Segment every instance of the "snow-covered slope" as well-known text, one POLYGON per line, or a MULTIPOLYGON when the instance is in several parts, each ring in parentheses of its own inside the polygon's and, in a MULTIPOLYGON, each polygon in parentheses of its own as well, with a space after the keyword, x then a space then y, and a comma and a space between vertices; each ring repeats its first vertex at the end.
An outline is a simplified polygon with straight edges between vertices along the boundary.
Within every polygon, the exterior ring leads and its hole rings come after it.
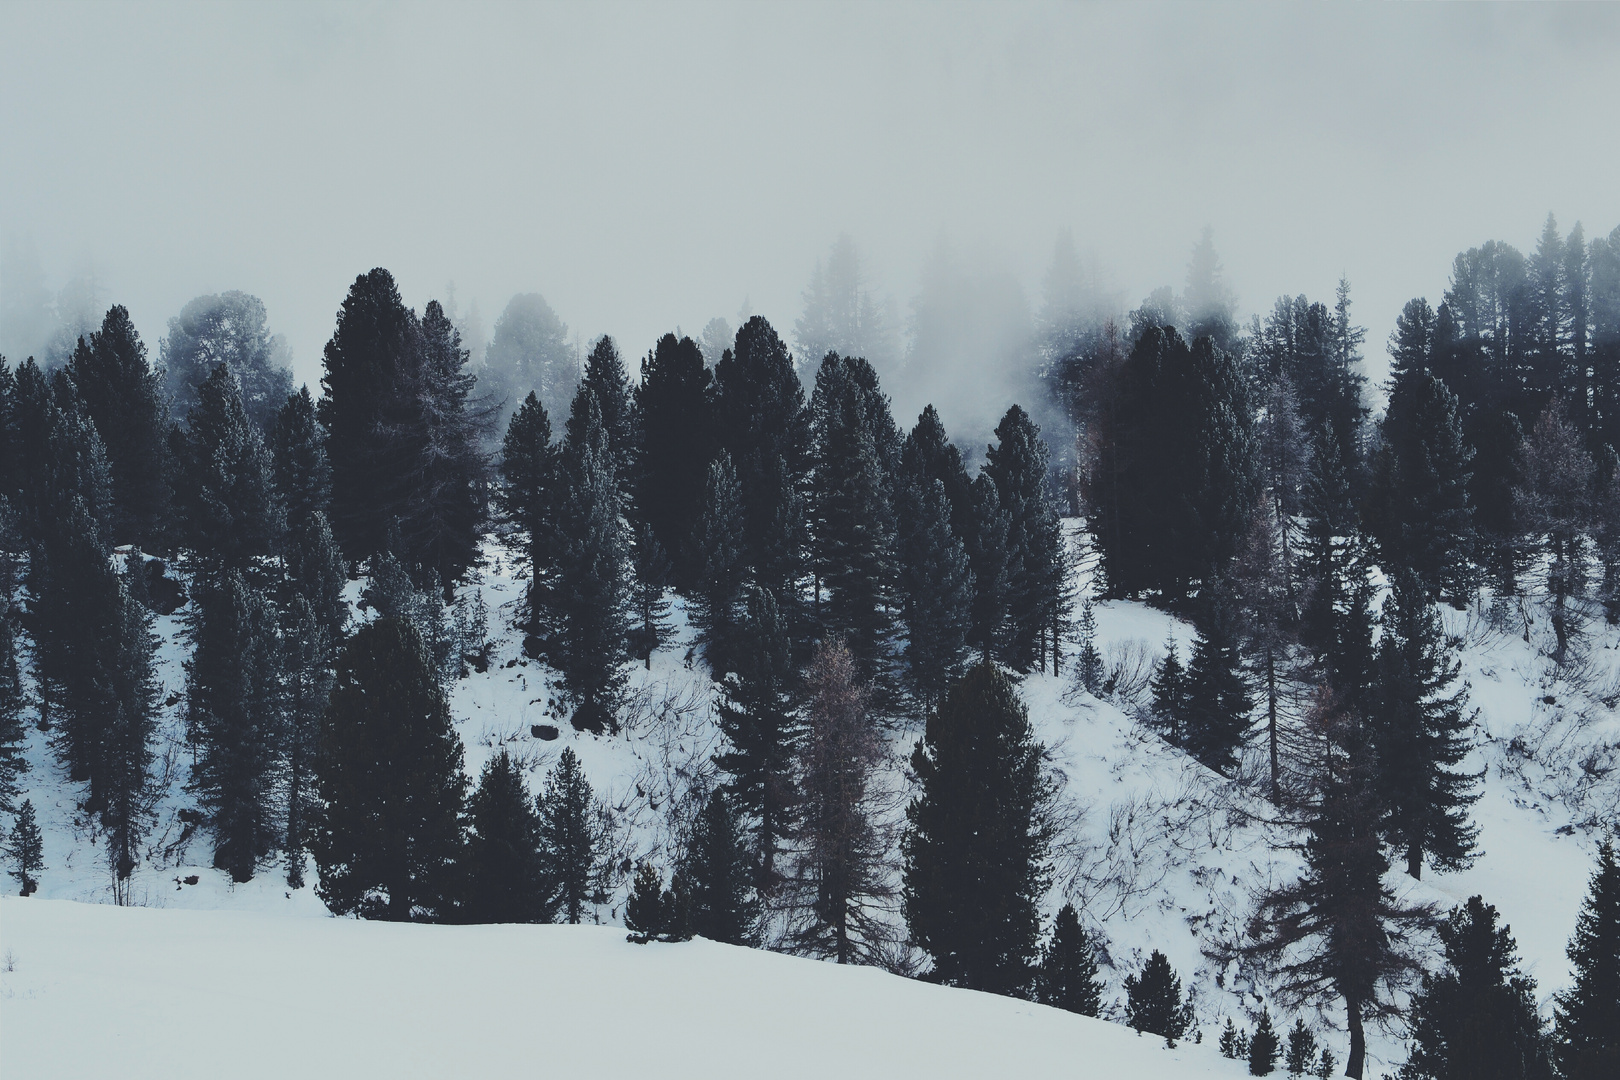
POLYGON ((623 1077, 975 1078, 996 1077, 1132 1080, 1195 1080, 1243 1075, 1241 1069, 1201 1046, 1171 1049, 1122 1027, 1007 998, 934 986, 869 969, 851 968, 707 942, 637 946, 613 928, 550 926, 439 927, 287 918, 232 912, 177 912, 7 898, 0 902, 0 1033, 7 1076, 159 1076, 179 1080, 231 1077, 623 1077))
MULTIPOLYGON (((1215 776, 1140 727, 1124 699, 1099 700, 1077 690, 1067 672, 1025 677, 1021 687, 1039 736, 1064 780, 1064 813, 1047 913, 1072 898, 1105 946, 1106 1014, 1122 1019, 1123 981, 1154 948, 1165 951, 1195 998, 1206 1054, 1225 1016, 1247 1024, 1265 1003, 1284 1026, 1292 1023, 1261 973, 1217 959, 1240 936, 1257 891, 1297 871, 1287 828, 1273 824, 1260 788, 1215 776)), ((1484 854, 1473 868, 1458 874, 1427 874, 1421 884, 1393 872, 1388 882, 1409 896, 1448 907, 1477 892, 1499 908, 1545 1001, 1568 982, 1565 947, 1586 886, 1599 828, 1620 818, 1620 633, 1590 616, 1577 662, 1556 670, 1545 656, 1546 620, 1530 605, 1443 612, 1479 711, 1480 745, 1468 765, 1486 772, 1484 795, 1474 810, 1484 854)), ((557 709, 548 669, 524 657, 510 625, 525 585, 496 546, 478 578, 496 638, 492 666, 455 683, 452 705, 473 777, 503 747, 525 766, 533 789, 566 745, 576 749, 593 784, 614 811, 621 861, 648 856, 666 867, 694 785, 708 782, 718 741, 712 689, 675 601, 676 640, 654 656, 650 669, 634 668, 624 730, 611 737, 575 733, 557 709), (557 728, 555 740, 535 736, 542 724, 557 728)), ((161 674, 169 700, 160 752, 169 769, 150 840, 129 895, 138 905, 291 915, 325 915, 312 889, 289 890, 280 866, 268 866, 251 882, 238 886, 210 867, 208 837, 186 827, 194 803, 184 788, 189 762, 180 721, 184 678, 179 618, 159 619, 161 674)), ((82 794, 51 759, 44 734, 35 732, 29 749, 33 770, 24 778, 46 834, 40 898, 107 902, 111 881, 96 836, 75 805, 82 794)), ((1173 635, 1186 658, 1192 627, 1140 603, 1096 604, 1099 642, 1106 661, 1141 676, 1173 635)), ((1370 1076, 1388 1072, 1406 1056, 1398 1033, 1372 1033, 1370 1076)), ((1345 1045, 1339 1016, 1304 1012, 1341 1061, 1345 1045)), ((902 762, 920 731, 904 725, 894 732, 890 780, 905 783, 902 762)), ((611 925, 621 917, 626 881, 591 917, 611 925)), ((325 934, 324 925, 297 920, 271 934, 325 934)), ((536 1013, 531 1025, 536 1041, 554 1023, 536 1013)))

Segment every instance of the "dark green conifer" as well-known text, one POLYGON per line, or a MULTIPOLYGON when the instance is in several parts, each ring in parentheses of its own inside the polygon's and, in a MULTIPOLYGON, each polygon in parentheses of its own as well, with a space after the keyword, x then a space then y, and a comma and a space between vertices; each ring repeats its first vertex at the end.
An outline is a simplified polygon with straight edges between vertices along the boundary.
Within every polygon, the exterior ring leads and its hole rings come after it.
POLYGON ((1019 671, 1042 668, 1050 640, 1055 664, 1066 567, 1057 514, 1047 495, 1048 450, 1036 427, 1022 408, 1014 404, 996 427, 997 443, 989 447, 984 472, 996 486, 999 504, 1008 521, 1007 662, 1019 671))
POLYGON ((512 416, 505 435, 500 469, 502 481, 496 493, 497 504, 507 521, 519 531, 530 574, 524 630, 530 635, 539 635, 548 617, 551 589, 556 573, 558 548, 555 517, 560 507, 563 485, 556 448, 551 445, 551 422, 536 394, 531 392, 512 416))
POLYGON ((906 476, 900 515, 900 591, 907 641, 905 651, 907 684, 925 709, 932 706, 960 671, 972 622, 974 582, 966 547, 951 526, 951 508, 943 481, 920 474, 906 476))
POLYGON ((331 467, 326 453, 325 434, 316 418, 315 404, 306 385, 288 396, 276 414, 269 437, 272 454, 275 491, 285 511, 289 533, 295 534, 307 524, 314 514, 329 512, 331 497, 331 467))
POLYGON ((315 770, 319 757, 322 719, 333 684, 333 666, 336 655, 334 640, 313 605, 303 595, 295 595, 286 611, 283 636, 285 691, 285 760, 287 811, 283 845, 289 887, 301 889, 310 833, 318 810, 315 770))
POLYGON ((982 661, 961 677, 931 716, 911 760, 921 788, 906 810, 909 826, 904 838, 904 909, 913 941, 932 957, 934 976, 947 984, 1019 996, 1028 995, 1032 987, 1039 932, 1038 901, 1045 891, 1050 830, 1046 817, 1053 786, 1042 770, 1042 746, 1035 740, 1025 707, 1009 679, 989 661, 982 661))
POLYGON ((1574 970, 1574 984, 1557 998, 1555 1009, 1558 1062, 1568 1080, 1595 1080, 1613 1076, 1620 1059, 1620 865, 1612 839, 1605 839, 1599 844, 1597 866, 1567 951, 1574 970))
POLYGON ((1179 658, 1176 644, 1173 635, 1167 638, 1165 655, 1158 666, 1151 683, 1152 694, 1150 711, 1158 727, 1172 745, 1182 745, 1185 736, 1188 711, 1187 674, 1179 658))
POLYGON ((1183 1036, 1192 1024, 1193 1017, 1191 1001, 1183 1002, 1181 982, 1163 953, 1155 948, 1139 973, 1128 975, 1125 980, 1127 1022, 1134 1030, 1163 1036, 1170 1047, 1183 1036))
POLYGON ((1410 1024, 1414 1048, 1400 1073, 1402 1080, 1546 1080, 1553 1076, 1550 1041, 1536 1007, 1534 982, 1517 969, 1514 943, 1507 927, 1497 927, 1497 911, 1476 895, 1454 910, 1438 928, 1447 963, 1441 974, 1425 973, 1421 990, 1414 999, 1410 1024))
POLYGON ((1103 693, 1103 661, 1096 644, 1096 623, 1092 604, 1088 599, 1083 605, 1078 627, 1079 639, 1079 648, 1076 658, 1076 678, 1080 686, 1095 696, 1103 693))
POLYGON ((666 898, 672 899, 665 890, 661 872, 649 861, 644 860, 639 864, 625 908, 625 924, 630 933, 627 940, 643 944, 662 937, 669 931, 670 917, 666 898))
POLYGON ((42 836, 36 822, 36 816, 31 800, 25 799, 19 809, 12 829, 6 840, 3 852, 11 862, 10 874, 21 886, 20 895, 26 897, 38 889, 38 876, 43 868, 43 847, 42 836))
POLYGON ((1225 1026, 1219 1038, 1218 1049, 1223 1056, 1233 1060, 1247 1059, 1249 1038, 1247 1032, 1237 1027, 1231 1018, 1227 1016, 1225 1026))
POLYGON ((504 749, 486 763, 477 786, 467 803, 468 840, 464 858, 464 895, 460 914, 464 921, 476 923, 525 923, 550 921, 557 900, 555 883, 549 878, 540 850, 541 822, 518 767, 504 749))
POLYGON ((1006 640, 1007 615, 1012 575, 1016 568, 1009 543, 1010 517, 1002 507, 996 485, 990 477, 981 472, 971 485, 974 513, 974 525, 971 535, 964 538, 974 582, 974 590, 969 637, 971 645, 979 650, 981 657, 987 659, 1001 654, 1006 640))
POLYGON ((581 385, 595 398, 615 473, 627 503, 634 495, 631 473, 634 465, 637 437, 633 399, 626 367, 611 337, 604 335, 595 342, 587 359, 581 385))
POLYGON ((1250 1075, 1259 1076, 1269 1075, 1274 1071, 1279 1052, 1279 1039, 1272 1025, 1268 1008, 1264 1008, 1255 1031, 1249 1041, 1248 1067, 1250 1075))
POLYGON ((730 668, 730 651, 735 643, 746 570, 745 537, 740 488, 728 454, 723 453, 710 465, 702 513, 692 542, 698 573, 692 616, 712 672, 718 677, 730 668))
POLYGON ((343 646, 326 715, 317 772, 324 811, 310 840, 321 880, 317 891, 333 913, 399 921, 447 917, 454 892, 453 867, 461 846, 460 816, 467 786, 462 749, 421 634, 408 619, 385 617, 360 627, 343 646), (377 769, 378 761, 389 761, 389 769, 377 769))
POLYGON ((180 501, 184 511, 186 541, 198 554, 208 574, 230 570, 249 573, 257 560, 278 550, 286 517, 275 494, 270 457, 258 429, 245 413, 237 383, 223 364, 218 365, 199 388, 197 405, 189 413, 185 435, 186 457, 181 469, 180 501))
POLYGON ((738 945, 750 945, 757 939, 758 901, 752 888, 755 870, 728 799, 721 790, 712 791, 694 826, 691 840, 682 867, 690 889, 690 932, 719 942, 738 945))
POLYGON ((684 589, 691 588, 701 572, 704 553, 689 546, 703 508, 708 468, 716 448, 709 388, 711 376, 698 345, 689 338, 665 334, 642 362, 640 381, 634 393, 640 430, 639 459, 635 470, 637 510, 674 561, 676 581, 684 589))
POLYGON ((669 621, 670 605, 665 592, 671 582, 673 567, 656 534, 646 522, 640 522, 635 527, 631 555, 633 573, 629 598, 633 617, 631 653, 642 659, 647 669, 651 668, 651 655, 666 642, 674 629, 669 621))
POLYGON ((1090 936, 1080 925, 1074 905, 1065 903, 1056 916, 1050 941, 1043 952, 1037 979, 1038 998, 1042 1003, 1094 1018, 1099 1014, 1103 989, 1090 936))
POLYGON ((1224 598, 1217 596, 1212 602, 1196 638, 1186 676, 1182 745, 1205 765, 1222 773, 1232 769, 1250 726, 1252 700, 1243 673, 1230 609, 1224 598))
POLYGON ((1317 1041, 1314 1033, 1305 1023, 1304 1018, 1297 1018, 1294 1026, 1289 1032, 1284 1058, 1284 1064, 1290 1077, 1295 1078, 1301 1077, 1312 1070, 1318 1059, 1317 1041))
POLYGON ((536 801, 539 815, 539 848, 545 872, 557 891, 555 905, 568 924, 580 923, 587 904, 598 902, 608 870, 605 860, 605 848, 608 837, 602 818, 602 810, 573 750, 565 747, 536 801))
POLYGON ((347 566, 332 536, 325 512, 317 511, 291 534, 286 554, 290 594, 302 598, 310 607, 317 623, 322 628, 329 643, 342 641, 349 615, 349 606, 343 595, 348 579, 347 566))

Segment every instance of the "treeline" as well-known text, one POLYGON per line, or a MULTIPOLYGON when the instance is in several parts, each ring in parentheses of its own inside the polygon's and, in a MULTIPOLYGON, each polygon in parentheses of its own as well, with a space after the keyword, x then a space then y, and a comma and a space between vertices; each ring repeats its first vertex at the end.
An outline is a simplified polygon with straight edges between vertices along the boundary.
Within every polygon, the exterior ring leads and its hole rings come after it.
MULTIPOLYGON (((1388 410, 1371 423, 1346 283, 1331 306, 1288 297, 1242 332, 1206 235, 1180 297, 1162 290, 1122 321, 1086 305, 1048 307, 1046 383, 1076 438, 1054 458, 1026 410, 1009 407, 975 477, 932 406, 902 430, 870 362, 832 350, 802 371, 767 320, 752 317, 730 338, 661 338, 632 382, 616 342, 598 338, 579 369, 545 301, 515 298, 475 374, 455 320, 435 301, 418 316, 383 269, 357 278, 339 312, 318 397, 278 376, 261 304, 237 294, 199 300, 172 323, 157 366, 116 306, 59 369, 0 366, 6 613, 0 671, 0 777, 15 791, 24 713, 18 650, 31 649, 40 724, 106 834, 115 880, 127 888, 156 792, 153 612, 180 612, 191 648, 184 701, 192 786, 217 866, 244 882, 279 856, 294 887, 311 855, 331 910, 399 920, 579 921, 623 869, 610 820, 569 751, 532 798, 512 760, 498 756, 471 787, 446 702, 452 680, 490 662, 488 613, 460 587, 493 527, 524 560, 523 650, 555 670, 575 728, 616 732, 630 671, 669 639, 669 591, 683 596, 720 697, 718 777, 666 867, 637 867, 625 919, 636 936, 756 942, 767 915, 786 948, 910 971, 909 943, 938 980, 1097 1012, 1096 946, 1071 907, 1043 934, 1055 792, 1010 674, 1060 668, 1074 596, 1060 510, 1080 504, 1107 595, 1144 597, 1191 617, 1198 636, 1185 666, 1172 645, 1155 670, 1146 721, 1211 768, 1236 778, 1257 743, 1269 799, 1300 825, 1305 875, 1264 899, 1241 959, 1276 973, 1291 1005, 1342 999, 1351 1025, 1347 1073, 1362 1072, 1365 1020, 1386 1017, 1419 971, 1414 943, 1433 913, 1402 906, 1382 882, 1393 851, 1413 876, 1472 860, 1478 777, 1461 771, 1473 720, 1436 604, 1545 587, 1562 664, 1578 631, 1571 604, 1620 580, 1620 485, 1607 419, 1620 373, 1620 234, 1588 244, 1550 229, 1532 260, 1496 244, 1462 255, 1443 305, 1407 304, 1393 340, 1388 410), (925 716, 903 836, 894 835, 880 782, 890 722, 925 716), (363 572, 365 620, 351 626, 346 583, 363 572)), ((1572 1077, 1609 1052, 1611 854, 1595 884, 1581 976, 1552 1038, 1520 1005, 1524 983, 1503 944, 1479 977, 1515 989, 1504 1024, 1530 1064, 1559 1058, 1572 1077)), ((1174 1040, 1191 1020, 1174 973, 1159 955, 1126 982, 1131 1023, 1174 1040)), ((1088 692, 1115 692, 1085 607, 1075 670, 1088 692)), ((1489 908, 1471 909, 1451 931, 1458 941, 1496 933, 1489 908)), ((860 336, 820 320, 802 338, 860 336)), ((1415 1058, 1414 1076, 1454 1074, 1415 1058)))

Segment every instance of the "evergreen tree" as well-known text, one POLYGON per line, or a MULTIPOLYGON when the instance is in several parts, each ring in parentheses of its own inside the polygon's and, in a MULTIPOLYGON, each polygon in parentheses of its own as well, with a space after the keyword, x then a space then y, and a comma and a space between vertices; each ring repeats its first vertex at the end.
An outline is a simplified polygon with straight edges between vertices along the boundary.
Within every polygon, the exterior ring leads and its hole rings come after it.
POLYGON ((1388 1016, 1395 1010, 1390 993, 1407 982, 1419 967, 1411 942, 1413 930, 1428 923, 1428 909, 1400 906, 1381 879, 1389 866, 1380 849, 1376 789, 1366 750, 1358 747, 1355 716, 1342 713, 1342 707, 1328 698, 1307 720, 1324 735, 1326 750, 1314 781, 1314 794, 1305 805, 1306 835, 1301 846, 1306 868, 1301 878, 1264 894, 1250 927, 1252 943, 1245 951, 1277 972, 1279 993, 1294 1005, 1320 1001, 1332 993, 1344 1000, 1351 1040, 1345 1075, 1360 1079, 1365 1062, 1365 1020, 1388 1016))
POLYGON ((1128 1025, 1138 1032, 1146 1032, 1162 1036, 1170 1047, 1183 1036, 1192 1024, 1193 1014, 1190 1000, 1183 1003, 1181 982, 1163 953, 1155 949, 1145 963, 1140 973, 1128 975, 1123 983, 1127 994, 1126 1012, 1128 1025))
POLYGON ((7 838, 3 851, 12 864, 11 875, 21 886, 20 895, 26 897, 38 889, 38 876, 43 868, 43 846, 41 833, 37 826, 35 812, 31 800, 25 799, 18 811, 12 830, 7 838))
POLYGON ((332 687, 335 640, 309 600, 296 594, 286 612, 284 633, 286 818, 283 848, 286 856, 288 886, 301 889, 309 836, 318 811, 315 771, 319 756, 322 719, 332 687))
POLYGON ((1096 623, 1092 605, 1088 598, 1083 605, 1078 627, 1079 637, 1079 649, 1076 659, 1076 677, 1079 685, 1095 697, 1103 693, 1103 661, 1096 644, 1096 623))
POLYGON ((507 417, 531 392, 550 415, 561 415, 575 391, 581 373, 576 349, 568 341, 568 329, 540 293, 514 295, 494 324, 493 335, 486 350, 481 381, 487 382, 486 392, 491 401, 500 403, 501 417, 507 417))
POLYGON ((1597 866, 1567 951, 1574 969, 1574 984, 1556 999, 1556 1055, 1560 1067, 1568 1080, 1591 1080, 1614 1075, 1614 1067, 1620 1063, 1620 865, 1612 839, 1606 839, 1599 845, 1597 866))
POLYGON ((168 332, 160 347, 163 385, 178 419, 184 419, 196 405, 199 387, 219 364, 224 364, 240 388, 246 412, 257 428, 268 433, 280 408, 293 391, 291 371, 287 363, 285 342, 268 331, 266 307, 259 298, 235 290, 221 294, 199 296, 184 305, 178 317, 169 319, 168 332))
POLYGON ((631 476, 636 456, 637 428, 634 404, 626 367, 611 337, 604 335, 595 342, 586 361, 581 387, 589 391, 597 405, 615 473, 627 503, 634 495, 635 490, 631 476))
POLYGON ((476 923, 522 923, 550 921, 556 905, 556 887, 548 875, 540 852, 541 820, 525 786, 519 768, 504 749, 484 765, 478 785, 467 803, 468 840, 464 858, 464 895, 460 915, 465 921, 476 923))
POLYGON ((691 546, 700 559, 693 615, 712 672, 718 677, 730 668, 730 652, 737 642, 740 602, 746 570, 746 542, 740 488, 728 454, 723 453, 710 465, 702 512, 691 546))
POLYGON ((1094 1018, 1100 1013, 1103 985, 1099 977, 1093 946, 1089 936, 1081 927, 1073 904, 1066 904, 1057 912, 1050 941, 1042 955, 1037 981, 1039 999, 1042 1003, 1094 1018))
POLYGON ((1273 803, 1280 803, 1282 759, 1282 706, 1297 641, 1298 598, 1292 578, 1287 536, 1290 528, 1275 516, 1279 500, 1263 500, 1251 518, 1250 532, 1237 557, 1233 571, 1234 593, 1244 647, 1264 692, 1266 746, 1269 762, 1270 793, 1273 803))
POLYGON ((198 796, 214 839, 214 865, 229 872, 234 881, 247 882, 279 836, 274 810, 279 750, 284 744, 285 704, 284 674, 273 613, 263 594, 247 585, 236 570, 202 588, 191 632, 194 650, 188 669, 187 727, 198 753, 189 786, 198 796))
POLYGON ((709 387, 712 378, 697 343, 666 333, 643 361, 635 398, 641 438, 635 474, 637 483, 635 500, 638 511, 675 562, 676 582, 686 589, 698 580, 703 564, 703 552, 689 546, 704 505, 705 486, 714 450, 714 435, 709 387))
POLYGON ((551 425, 547 413, 536 395, 531 392, 511 417, 504 440, 500 472, 503 481, 496 494, 497 504, 508 522, 521 533, 530 573, 524 628, 529 635, 537 635, 545 623, 550 604, 550 590, 556 574, 558 549, 554 520, 560 506, 564 486, 556 450, 551 443, 551 425))
POLYGON ((0 811, 12 812, 14 800, 20 789, 19 778, 29 767, 23 751, 26 735, 23 716, 25 697, 18 662, 18 645, 11 603, 14 589, 10 564, 11 548, 16 536, 6 524, 11 514, 3 496, 0 496, 0 579, 0 625, 0 811))
POLYGON ((9 465, 15 480, 20 533, 27 545, 48 545, 74 535, 62 527, 72 501, 82 500, 87 518, 105 537, 113 511, 112 480, 104 446, 72 381, 61 371, 49 379, 31 359, 18 368, 13 413, 13 459, 9 465))
POLYGON ((893 835, 882 825, 880 794, 874 778, 885 751, 870 713, 871 687, 860 680, 851 652, 836 640, 818 643, 806 676, 806 730, 799 744, 795 773, 800 794, 800 815, 790 897, 795 914, 789 940, 796 950, 842 963, 879 963, 892 936, 887 919, 894 895, 889 854, 893 835))
POLYGON ((690 928, 693 933, 726 944, 751 945, 757 937, 758 903, 752 892, 753 866, 735 817, 722 790, 711 792, 696 822, 683 863, 683 873, 690 883, 690 928))
POLYGON ((726 679, 717 708, 717 719, 732 748, 715 756, 716 765, 732 777, 725 787, 735 811, 754 826, 755 881, 762 895, 773 891, 777 882, 776 855, 792 828, 792 812, 796 801, 791 768, 795 743, 801 733, 792 698, 794 670, 788 633, 770 593, 756 586, 748 587, 746 613, 740 625, 733 672, 726 679))
POLYGON ((151 543, 160 537, 167 509, 168 491, 165 476, 165 432, 167 420, 157 373, 152 370, 144 347, 125 307, 115 305, 107 312, 100 329, 80 339, 67 366, 68 373, 106 449, 112 488, 112 515, 109 521, 109 539, 115 543, 151 543))
POLYGON ((951 530, 966 543, 974 533, 975 507, 972 483, 963 464, 961 453, 949 440, 937 410, 930 404, 921 413, 916 424, 903 443, 901 451, 901 469, 916 490, 926 488, 928 481, 937 481, 943 485, 949 509, 951 530))
POLYGON ((1554 661, 1561 665, 1567 660, 1572 629, 1569 603, 1583 585, 1585 535, 1590 531, 1594 464, 1580 433, 1567 417, 1561 399, 1554 398, 1544 410, 1524 446, 1522 484, 1515 493, 1515 515, 1533 545, 1544 549, 1548 558, 1547 589, 1552 599, 1551 623, 1555 636, 1554 661))
POLYGON ((973 610, 973 578, 966 547, 951 525, 951 509, 944 483, 919 471, 903 478, 900 503, 899 588, 907 641, 905 651, 907 685, 925 709, 933 705, 959 670, 965 655, 973 610))
POLYGON ((674 629, 668 620, 670 605, 665 593, 673 571, 669 558, 651 527, 644 522, 636 524, 631 553, 633 574, 629 599, 633 614, 632 653, 643 660, 648 671, 651 667, 651 655, 667 641, 674 629))
POLYGON ((446 917, 454 891, 453 866, 461 845, 460 815, 467 788, 462 749, 421 635, 408 619, 385 617, 360 627, 343 646, 323 727, 318 775, 320 796, 325 810, 310 838, 321 882, 316 890, 333 913, 399 921, 446 917), (390 762, 387 769, 375 768, 378 761, 390 762))
POLYGON ((1367 558, 1346 464, 1331 438, 1317 441, 1302 500, 1305 523, 1300 567, 1302 600, 1300 620, 1300 638, 1328 674, 1330 682, 1339 693, 1353 695, 1362 691, 1370 668, 1371 629, 1367 558))
POLYGON ((811 472, 810 553, 818 584, 817 600, 823 632, 844 638, 868 679, 879 676, 892 626, 893 586, 896 577, 894 476, 899 463, 899 436, 875 373, 865 360, 827 353, 818 371, 810 408, 811 472))
POLYGON ((617 730, 616 712, 625 682, 628 653, 628 543, 611 451, 594 396, 581 386, 562 456, 562 470, 567 486, 559 517, 558 570, 553 600, 558 626, 551 657, 562 676, 564 688, 575 708, 572 722, 577 730, 617 730))
POLYGON ((276 497, 271 459, 257 427, 247 418, 236 382, 223 364, 217 366, 199 388, 197 403, 188 416, 180 499, 185 515, 185 537, 209 573, 231 570, 248 573, 258 559, 277 551, 285 524, 284 512, 276 497))
POLYGON ((963 676, 928 719, 926 731, 911 760, 921 788, 906 810, 909 827, 902 844, 905 863, 903 905, 913 941, 932 957, 934 976, 946 984, 1023 996, 1030 991, 1039 930, 1038 898, 1045 893, 1049 839, 1047 810, 1053 787, 1042 771, 1042 747, 1034 738, 1025 707, 1008 678, 989 661, 982 661, 963 676))
MULTIPOLYGON (((799 488, 806 469, 809 438, 803 388, 786 346, 765 319, 754 315, 737 333, 734 350, 721 358, 714 368, 714 427, 734 465, 741 493, 745 563, 753 568, 756 581, 773 593, 780 609, 792 607, 791 586, 801 579, 804 520, 799 488)), ((791 624, 795 617, 784 609, 784 615, 791 624)))
POLYGON ((1217 595, 1197 633, 1184 685, 1182 744, 1195 758, 1216 771, 1225 772, 1233 768, 1250 726, 1251 697, 1243 674, 1229 602, 1217 595))
POLYGON ((1293 1028, 1289 1031, 1284 1060, 1285 1068, 1291 1078, 1302 1077, 1312 1070, 1318 1059, 1317 1041, 1314 1032, 1307 1026, 1302 1018, 1298 1018, 1293 1028))
POLYGON ((1250 1075, 1259 1076, 1268 1075, 1275 1071, 1276 1064, 1279 1053, 1279 1039, 1272 1025, 1268 1009, 1263 1009, 1261 1017, 1255 1031, 1249 1041, 1248 1066, 1250 1075))
POLYGON ((1183 745, 1187 727, 1189 704, 1187 674, 1179 658, 1174 636, 1167 638, 1165 655, 1158 666, 1151 683, 1151 715, 1171 745, 1183 745))
POLYGON ((1009 541, 1010 517, 1001 506, 996 484, 982 471, 971 487, 974 523, 970 537, 964 538, 974 583, 970 628, 970 643, 977 648, 984 659, 1000 654, 1005 641, 1011 577, 1014 569, 1009 541))
POLYGON ((1514 943, 1507 927, 1497 928, 1497 911, 1476 895, 1454 910, 1438 927, 1446 958, 1446 969, 1438 975, 1425 973, 1421 991, 1415 996, 1410 1023, 1414 1046, 1400 1074, 1402 1080, 1541 1080, 1552 1077, 1551 1048, 1535 1003, 1534 982, 1517 971, 1514 943))
POLYGON ((1007 662, 1019 671, 1042 668, 1050 638, 1054 673, 1057 667, 1064 580, 1067 571, 1058 516, 1047 495, 1048 451, 1035 425, 1019 405, 1010 407, 996 429, 997 443, 989 448, 984 471, 996 486, 1000 505, 1008 519, 1008 643, 1007 662))
POLYGON ((110 640, 105 641, 100 655, 109 708, 101 742, 98 767, 91 777, 91 803, 100 806, 108 859, 115 876, 115 896, 121 905, 130 902, 126 886, 136 864, 138 847, 148 827, 153 784, 153 741, 156 727, 159 687, 154 668, 157 640, 152 631, 149 612, 131 596, 124 579, 116 581, 110 640))
POLYGON ((1418 375, 1396 382, 1381 430, 1382 442, 1374 466, 1371 527, 1386 565, 1408 567, 1419 577, 1430 598, 1461 599, 1467 586, 1473 526, 1468 492, 1474 453, 1464 441, 1456 396, 1433 375, 1418 375))
POLYGON ((328 642, 334 644, 342 640, 349 615, 349 605, 343 594, 348 582, 347 568, 333 538, 324 512, 317 511, 293 534, 285 552, 290 594, 303 599, 310 606, 315 621, 323 631, 328 642))
POLYGON ((306 385, 288 396, 276 414, 270 430, 275 491, 286 513, 288 531, 295 534, 317 513, 329 513, 331 497, 331 467, 326 453, 325 434, 316 418, 315 404, 306 385))
POLYGON ((1379 760, 1386 838, 1396 849, 1404 849, 1409 875, 1419 878, 1425 853, 1439 869, 1463 869, 1473 861, 1478 830, 1467 818, 1467 809, 1478 797, 1476 787, 1481 775, 1454 771, 1468 752, 1472 717, 1467 711, 1467 688, 1459 684, 1460 661, 1450 654, 1437 613, 1428 605, 1416 576, 1399 571, 1387 611, 1377 661, 1373 734, 1379 760))
POLYGON ((655 940, 667 940, 673 929, 672 916, 673 895, 665 889, 661 872, 650 862, 644 860, 639 864, 625 908, 625 924, 630 933, 626 940, 643 944, 655 940))
POLYGON ((1219 1038, 1218 1049, 1223 1056, 1234 1060, 1247 1059, 1249 1047, 1249 1037, 1245 1031, 1236 1027, 1232 1019, 1228 1017, 1224 1028, 1219 1038))
POLYGON ((602 820, 603 812, 573 750, 565 747, 556 765, 547 775, 544 788, 536 800, 539 817, 539 849, 546 876, 555 884, 557 907, 570 925, 580 923, 587 904, 597 902, 609 869, 606 863, 607 831, 602 820))

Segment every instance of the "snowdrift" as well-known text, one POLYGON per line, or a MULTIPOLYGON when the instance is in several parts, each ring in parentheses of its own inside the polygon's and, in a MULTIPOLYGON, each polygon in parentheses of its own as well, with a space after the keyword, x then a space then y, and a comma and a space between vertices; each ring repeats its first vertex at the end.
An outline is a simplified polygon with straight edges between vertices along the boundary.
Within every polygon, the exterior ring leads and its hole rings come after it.
POLYGON ((934 986, 890 975, 702 941, 641 946, 626 942, 622 929, 587 926, 419 926, 235 912, 138 909, 10 897, 0 901, 0 1033, 8 1077, 162 1076, 174 1080, 220 1077, 637 1077, 1039 1078, 1145 1080, 1240 1076, 1244 1070, 1206 1045, 1165 1049, 1162 1040, 1113 1024, 1002 997, 934 986))

